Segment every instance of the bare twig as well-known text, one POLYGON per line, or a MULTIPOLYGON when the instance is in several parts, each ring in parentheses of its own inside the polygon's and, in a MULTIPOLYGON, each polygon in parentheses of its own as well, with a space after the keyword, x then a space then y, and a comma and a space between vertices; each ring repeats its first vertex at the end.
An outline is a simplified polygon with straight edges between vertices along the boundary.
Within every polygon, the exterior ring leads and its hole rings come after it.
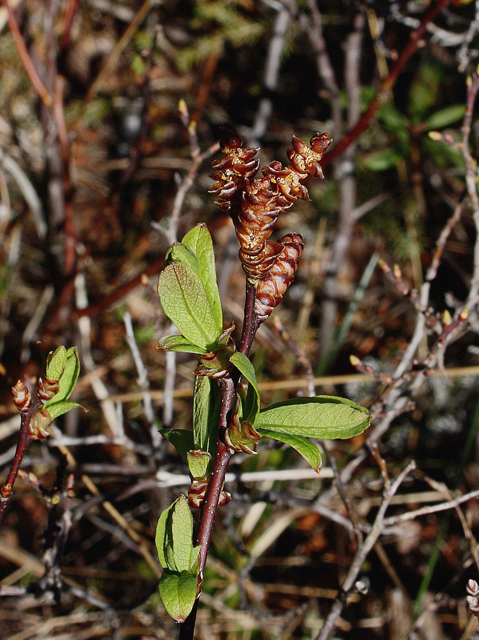
POLYGON ((392 526, 397 525, 402 522, 409 521, 421 516, 452 509, 463 503, 475 498, 479 496, 480 491, 476 490, 443 503, 421 508, 413 511, 403 513, 397 516, 393 516, 384 520, 385 526, 392 526))
POLYGON ((155 423, 155 416, 153 408, 146 368, 143 363, 135 338, 133 330, 131 314, 127 311, 124 315, 124 322, 126 329, 126 339, 132 353, 137 371, 138 375, 137 382, 142 390, 144 410, 145 417, 150 427, 153 446, 156 448, 161 444, 161 438, 155 423))
POLYGON ((423 43, 423 38, 428 24, 432 22, 442 10, 450 4, 452 0, 439 0, 436 4, 431 7, 424 17, 419 27, 411 35, 410 41, 398 58, 387 78, 383 81, 377 94, 365 112, 356 124, 330 152, 326 154, 324 161, 324 166, 328 165, 341 155, 360 135, 367 127, 369 123, 378 110, 387 99, 390 91, 396 82, 401 72, 410 58, 423 43))
POLYGON ((347 575, 341 587, 339 594, 328 615, 320 632, 315 640, 327 640, 333 631, 337 620, 341 613, 345 604, 347 595, 354 585, 358 575, 364 562, 383 530, 385 514, 391 500, 407 475, 415 468, 415 464, 412 460, 397 477, 391 485, 385 488, 384 496, 382 504, 377 514, 371 531, 356 553, 347 575))
POLYGON ((29 54, 23 37, 18 26, 15 16, 8 0, 1 0, 8 13, 8 21, 14 42, 20 57, 34 87, 45 106, 50 107, 54 103, 51 95, 48 91, 40 77, 36 68, 29 54))

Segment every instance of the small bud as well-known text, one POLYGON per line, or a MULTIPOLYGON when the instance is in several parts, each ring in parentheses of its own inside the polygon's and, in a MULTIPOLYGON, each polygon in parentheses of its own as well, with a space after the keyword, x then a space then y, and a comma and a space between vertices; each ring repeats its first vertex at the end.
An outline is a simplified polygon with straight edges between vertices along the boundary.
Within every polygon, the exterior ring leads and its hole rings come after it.
POLYGON ((358 357, 354 355, 350 355, 350 363, 351 363, 353 367, 357 368, 361 365, 361 361, 358 357))
POLYGON ((6 500, 7 499, 11 496, 13 488, 11 483, 6 483, 2 488, 0 491, 0 496, 1 498, 6 500))
POLYGON ((188 505, 192 508, 200 508, 203 503, 208 485, 208 480, 193 480, 189 488, 188 493, 188 505))
POLYGON ((14 403, 18 410, 22 413, 28 412, 32 402, 30 393, 26 386, 19 379, 13 388, 12 386, 12 394, 14 399, 14 403))
POLYGON ((190 135, 194 134, 196 133, 197 125, 196 121, 192 120, 189 124, 188 127, 188 131, 190 135))
POLYGON ((36 411, 32 417, 29 424, 28 435, 30 439, 35 440, 46 439, 49 435, 48 428, 52 422, 52 419, 47 409, 41 408, 36 411))
POLYGON ((460 314, 459 315, 459 320, 463 322, 467 322, 465 321, 467 320, 469 315, 469 311, 468 308, 464 308, 460 314))
POLYGON ((402 277, 402 273, 400 268, 398 264, 394 264, 392 270, 395 280, 400 281, 402 277))
POLYGON ((442 323, 444 327, 450 326, 452 322, 452 318, 450 312, 447 310, 445 310, 442 316, 442 323))
POLYGON ((474 580, 473 579, 469 579, 466 589, 468 594, 472 596, 478 595, 479 593, 479 587, 478 583, 474 580))
POLYGON ((38 378, 37 385, 37 392, 39 399, 45 402, 53 398, 57 394, 59 390, 60 382, 58 379, 54 380, 50 379, 45 376, 38 378))
POLYGON ((218 506, 220 507, 225 506, 230 502, 232 498, 230 493, 227 492, 222 490, 221 494, 220 494, 218 506))
POLYGON ((186 103, 184 99, 180 99, 179 103, 178 104, 178 111, 180 118, 182 118, 188 115, 188 108, 186 103))
POLYGON ((362 595, 367 595, 370 589, 370 581, 367 576, 359 579, 355 582, 355 587, 356 591, 362 595))
POLYGON ((238 413, 235 413, 225 433, 225 442, 230 449, 234 451, 242 451, 248 454, 256 454, 257 450, 258 442, 262 437, 248 421, 239 422, 238 413))
POLYGON ((390 270, 390 268, 387 262, 382 259, 379 259, 378 261, 378 265, 380 268, 384 273, 388 273, 390 270))
POLYGON ((55 493, 51 498, 51 502, 53 506, 56 506, 58 504, 59 504, 61 496, 57 493, 55 493))
POLYGON ((429 138, 433 140, 438 142, 442 140, 442 134, 438 131, 430 131, 428 134, 429 138))
POLYGON ((478 583, 474 580, 470 579, 467 584, 466 590, 468 595, 466 596, 466 600, 469 608, 472 613, 477 617, 479 616, 479 587, 478 583))

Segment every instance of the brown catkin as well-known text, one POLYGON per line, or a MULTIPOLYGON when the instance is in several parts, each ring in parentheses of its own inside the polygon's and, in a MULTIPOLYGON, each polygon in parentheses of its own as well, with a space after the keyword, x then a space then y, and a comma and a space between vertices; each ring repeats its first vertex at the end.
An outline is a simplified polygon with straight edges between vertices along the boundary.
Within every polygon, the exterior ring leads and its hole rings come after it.
POLYGON ((279 242, 283 246, 283 250, 274 263, 269 273, 264 277, 258 280, 256 293, 255 306, 255 313, 259 323, 264 322, 270 315, 274 309, 281 301, 287 289, 292 282, 299 263, 299 259, 303 251, 304 245, 302 236, 298 234, 288 234, 282 238, 279 242))
POLYGON ((242 148, 242 141, 233 128, 227 125, 223 128, 220 143, 221 151, 226 155, 223 160, 214 162, 213 167, 217 170, 210 176, 216 180, 210 191, 218 195, 217 205, 222 211, 229 212, 232 217, 240 246, 239 257, 248 279, 256 286, 258 281, 265 279, 285 253, 285 243, 268 240, 276 227, 278 216, 289 208, 299 199, 308 200, 308 189, 301 183, 310 176, 323 178, 320 162, 331 141, 326 133, 314 135, 311 140, 310 147, 294 136, 292 140, 292 148, 287 151, 290 163, 286 168, 277 160, 262 168, 263 177, 254 179, 259 163, 254 157, 258 150, 253 148, 242 148))

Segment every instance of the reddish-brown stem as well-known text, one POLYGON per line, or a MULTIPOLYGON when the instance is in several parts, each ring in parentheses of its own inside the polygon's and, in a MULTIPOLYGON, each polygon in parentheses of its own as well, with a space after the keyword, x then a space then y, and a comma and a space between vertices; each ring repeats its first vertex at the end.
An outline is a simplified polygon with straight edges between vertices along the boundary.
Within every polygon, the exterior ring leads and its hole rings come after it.
POLYGON ((71 30, 73 22, 80 0, 69 0, 66 11, 64 23, 64 30, 62 36, 60 45, 62 50, 63 49, 67 48, 70 42, 70 38, 71 30))
POLYGON ((256 294, 256 287, 247 279, 244 320, 241 339, 239 347, 239 351, 248 356, 254 338, 259 326, 257 318, 255 314, 254 309, 256 294))
POLYGON ((22 35, 19 28, 12 9, 9 4, 8 0, 2 0, 3 3, 7 11, 9 25, 16 47, 26 71, 29 76, 32 83, 42 101, 47 107, 51 106, 53 101, 51 96, 47 90, 37 71, 29 54, 22 35))
MULTIPOLYGON (((221 392, 221 401, 217 442, 212 475, 205 496, 201 512, 197 542, 201 547, 199 558, 199 574, 202 581, 219 500, 224 483, 226 471, 233 452, 226 445, 223 440, 223 434, 228 425, 229 415, 234 405, 236 394, 236 388, 239 378, 234 372, 232 376, 228 376, 220 380, 221 392)), ((244 319, 239 351, 247 356, 259 325, 254 310, 256 291, 256 287, 247 280, 244 319)), ((198 598, 192 611, 180 628, 179 640, 193 640, 198 602, 198 598)))
POLYGON ((424 34, 428 24, 434 20, 440 11, 450 4, 453 0, 439 0, 436 4, 431 7, 424 17, 419 27, 411 33, 410 42, 401 53, 391 71, 382 83, 377 94, 365 112, 354 127, 349 131, 345 135, 335 147, 330 152, 325 155, 322 165, 324 167, 331 163, 343 153, 363 132, 380 107, 385 103, 388 98, 389 93, 409 59, 417 50, 421 45, 424 34))
POLYGON ((28 434, 30 421, 33 415, 40 405, 38 402, 33 404, 27 412, 21 414, 21 423, 19 437, 15 454, 6 482, 0 491, 0 523, 2 519, 9 499, 12 493, 13 487, 25 453, 32 439, 28 434))

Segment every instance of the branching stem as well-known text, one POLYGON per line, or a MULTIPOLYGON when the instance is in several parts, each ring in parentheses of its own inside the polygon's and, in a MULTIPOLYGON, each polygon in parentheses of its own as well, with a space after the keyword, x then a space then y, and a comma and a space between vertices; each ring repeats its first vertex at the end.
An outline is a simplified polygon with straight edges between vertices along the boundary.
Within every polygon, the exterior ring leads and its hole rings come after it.
MULTIPOLYGON (((201 547, 199 559, 199 575, 202 580, 219 500, 223 486, 228 465, 233 453, 226 445, 223 440, 223 435, 228 425, 229 415, 233 409, 236 396, 236 387, 240 377, 234 373, 220 380, 221 394, 221 401, 217 442, 212 475, 206 493, 201 512, 197 542, 201 547)), ((254 309, 256 291, 256 287, 247 280, 243 329, 239 349, 243 354, 248 355, 259 325, 254 309)), ((179 640, 192 640, 194 636, 194 631, 198 605, 198 597, 190 614, 180 628, 179 640)))
POLYGON ((379 91, 357 123, 323 159, 323 167, 325 167, 341 155, 364 131, 381 106, 385 103, 388 98, 390 91, 396 82, 401 72, 410 58, 423 44, 423 38, 428 24, 432 22, 442 10, 450 4, 453 0, 438 0, 425 15, 419 27, 411 33, 410 41, 399 56, 390 73, 381 84, 379 91))

